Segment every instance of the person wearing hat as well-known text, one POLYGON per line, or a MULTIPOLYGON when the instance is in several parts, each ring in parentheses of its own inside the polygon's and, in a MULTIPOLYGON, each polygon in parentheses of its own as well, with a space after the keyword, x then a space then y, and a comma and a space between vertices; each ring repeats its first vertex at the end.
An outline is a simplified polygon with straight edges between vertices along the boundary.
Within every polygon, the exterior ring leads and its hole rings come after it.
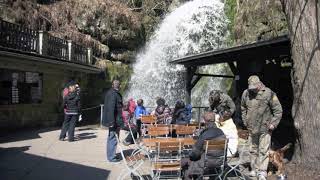
POLYGON ((210 109, 218 115, 222 117, 222 115, 224 119, 230 119, 233 114, 234 114, 235 110, 235 105, 233 101, 230 96, 223 92, 219 90, 212 90, 209 95, 209 99, 210 109))
POLYGON ((63 100, 64 110, 65 116, 61 131, 59 138, 59 140, 63 141, 66 136, 67 130, 68 132, 68 140, 69 142, 74 141, 74 132, 76 120, 78 119, 78 116, 80 112, 80 97, 79 93, 76 92, 76 84, 74 81, 72 81, 67 84, 68 89, 68 93, 64 96, 63 100))
POLYGON ((258 176, 258 180, 264 180, 267 176, 267 168, 269 160, 268 155, 268 151, 270 147, 271 141, 271 135, 272 131, 276 128, 280 121, 282 116, 282 108, 278 98, 276 94, 270 89, 265 86, 260 80, 258 76, 253 75, 248 78, 248 88, 243 92, 241 102, 241 107, 242 119, 247 128, 249 132, 250 157, 251 165, 252 170, 249 175, 252 176, 258 176))

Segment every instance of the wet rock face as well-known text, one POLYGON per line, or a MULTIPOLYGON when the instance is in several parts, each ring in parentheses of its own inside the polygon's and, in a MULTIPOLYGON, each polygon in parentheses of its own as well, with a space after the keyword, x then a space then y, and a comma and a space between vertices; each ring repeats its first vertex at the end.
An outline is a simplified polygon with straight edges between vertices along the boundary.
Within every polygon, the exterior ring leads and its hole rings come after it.
POLYGON ((287 33, 287 25, 285 16, 282 10, 281 2, 278 0, 236 0, 236 5, 234 22, 234 26, 232 30, 234 34, 234 39, 237 44, 241 44, 267 39, 287 33))
POLYGON ((123 56, 115 56, 111 57, 112 54, 119 54, 119 51, 128 51, 130 59, 133 59, 135 51, 143 47, 145 42, 151 35, 164 15, 187 0, 174 0, 170 1, 164 0, 98 0, 36 0, 29 1, 19 0, 6 0, 0 6, 0 17, 5 20, 30 26, 35 29, 41 28, 49 31, 54 35, 63 38, 71 39, 79 44, 83 44, 89 46, 93 44, 104 54, 108 54, 98 58, 114 59, 114 57, 120 57, 128 62, 128 58, 123 58, 123 56))

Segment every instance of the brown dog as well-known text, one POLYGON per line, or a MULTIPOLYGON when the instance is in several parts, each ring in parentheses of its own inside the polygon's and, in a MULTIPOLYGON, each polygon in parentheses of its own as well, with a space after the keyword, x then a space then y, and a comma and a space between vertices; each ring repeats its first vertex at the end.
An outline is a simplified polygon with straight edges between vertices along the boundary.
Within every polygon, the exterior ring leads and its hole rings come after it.
POLYGON ((282 176, 280 175, 284 175, 285 168, 283 159, 284 155, 284 152, 290 148, 292 144, 293 143, 288 143, 288 144, 280 149, 276 150, 269 150, 269 162, 271 162, 277 169, 277 173, 275 174, 282 176))

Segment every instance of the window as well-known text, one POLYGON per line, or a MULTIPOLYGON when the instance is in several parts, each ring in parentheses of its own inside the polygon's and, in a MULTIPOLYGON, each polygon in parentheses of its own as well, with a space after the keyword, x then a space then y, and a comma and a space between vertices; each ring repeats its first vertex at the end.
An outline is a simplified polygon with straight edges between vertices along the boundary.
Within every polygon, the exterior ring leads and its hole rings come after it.
POLYGON ((35 72, 27 72, 15 70, 4 69, 0 69, 0 105, 17 104, 30 104, 41 103, 42 97, 42 74, 35 72))

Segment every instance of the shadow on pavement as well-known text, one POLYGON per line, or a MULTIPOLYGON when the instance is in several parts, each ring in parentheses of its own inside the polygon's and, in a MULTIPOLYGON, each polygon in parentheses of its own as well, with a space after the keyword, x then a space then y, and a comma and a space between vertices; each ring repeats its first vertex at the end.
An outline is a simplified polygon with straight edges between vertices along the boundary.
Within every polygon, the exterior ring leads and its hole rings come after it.
POLYGON ((41 136, 39 134, 60 129, 60 127, 50 127, 50 128, 32 129, 25 129, 18 131, 16 130, 3 133, 0 133, 0 143, 6 143, 20 141, 28 140, 33 139, 41 138, 41 136))
POLYGON ((30 146, 24 146, 22 147, 4 148, 0 148, 0 179, 3 180, 21 180, 19 179, 28 180, 42 179, 51 180, 87 180, 91 179, 98 180, 105 180, 109 177, 110 171, 103 169, 95 168, 73 163, 67 162, 62 161, 34 155, 23 152, 28 150, 30 146))
POLYGON ((97 135, 94 135, 97 133, 79 133, 81 134, 76 134, 75 136, 75 140, 78 141, 82 140, 87 139, 97 138, 97 135))

